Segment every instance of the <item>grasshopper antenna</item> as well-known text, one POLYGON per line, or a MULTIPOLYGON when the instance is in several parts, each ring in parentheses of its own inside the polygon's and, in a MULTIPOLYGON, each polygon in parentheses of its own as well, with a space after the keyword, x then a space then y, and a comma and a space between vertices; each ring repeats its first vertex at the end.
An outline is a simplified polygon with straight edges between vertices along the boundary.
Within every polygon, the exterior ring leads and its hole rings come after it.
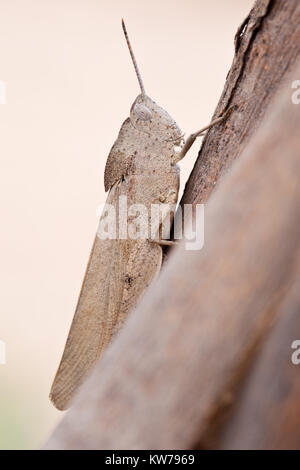
POLYGON ((132 60, 135 70, 138 80, 142 95, 146 95, 145 90, 143 83, 137 64, 131 45, 129 39, 127 31, 124 20, 122 18, 122 26, 125 37, 129 50, 132 60))

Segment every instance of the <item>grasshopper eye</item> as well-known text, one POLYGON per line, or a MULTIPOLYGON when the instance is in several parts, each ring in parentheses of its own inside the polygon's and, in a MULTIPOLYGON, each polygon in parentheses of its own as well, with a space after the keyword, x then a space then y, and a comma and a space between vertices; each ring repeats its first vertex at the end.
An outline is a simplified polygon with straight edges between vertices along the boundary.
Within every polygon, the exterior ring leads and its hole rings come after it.
POLYGON ((147 121, 151 120, 152 116, 152 114, 150 110, 144 105, 142 104, 136 103, 133 108, 133 112, 135 115, 137 120, 138 119, 143 121, 147 121))

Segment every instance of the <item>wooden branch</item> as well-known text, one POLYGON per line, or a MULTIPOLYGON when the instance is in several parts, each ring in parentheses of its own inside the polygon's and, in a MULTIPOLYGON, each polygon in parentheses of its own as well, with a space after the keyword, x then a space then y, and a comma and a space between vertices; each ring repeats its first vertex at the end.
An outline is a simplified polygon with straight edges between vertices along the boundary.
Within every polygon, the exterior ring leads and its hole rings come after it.
MULTIPOLYGON (((208 204, 205 217, 206 243, 202 251, 186 251, 184 242, 175 250, 157 282, 152 286, 115 341, 110 345, 75 399, 73 405, 51 437, 46 448, 51 449, 183 449, 206 446, 225 413, 232 406, 251 365, 259 353, 261 346, 272 332, 271 327, 278 317, 284 319, 286 315, 285 302, 289 303, 290 288, 300 267, 299 245, 300 235, 300 209, 299 108, 291 102, 291 79, 285 83, 285 90, 255 137, 208 204)), ((300 413, 294 416, 298 436, 300 431, 300 413)), ((277 432, 283 434, 287 428, 277 426, 277 432)), ((296 69, 294 77, 300 77, 300 68, 296 69)), ((269 441, 270 448, 274 443, 272 435, 269 441)))
POLYGON ((193 170, 186 185, 181 204, 205 203, 222 175, 240 155, 254 133, 261 123, 267 109, 288 71, 290 71, 300 54, 300 2, 296 0, 258 0, 248 16, 240 27, 235 38, 235 55, 232 66, 228 74, 223 92, 213 118, 218 117, 224 110, 233 105, 239 106, 225 122, 211 129, 205 137, 193 170))
POLYGON ((300 299, 300 271, 294 273, 295 281, 279 311, 279 321, 265 345, 261 354, 244 384, 240 395, 236 401, 236 406, 228 418, 227 424, 223 428, 219 441, 214 443, 214 447, 226 449, 300 449, 300 366, 292 363, 291 358, 293 350, 291 346, 295 339, 300 340, 300 317, 299 313, 300 299))

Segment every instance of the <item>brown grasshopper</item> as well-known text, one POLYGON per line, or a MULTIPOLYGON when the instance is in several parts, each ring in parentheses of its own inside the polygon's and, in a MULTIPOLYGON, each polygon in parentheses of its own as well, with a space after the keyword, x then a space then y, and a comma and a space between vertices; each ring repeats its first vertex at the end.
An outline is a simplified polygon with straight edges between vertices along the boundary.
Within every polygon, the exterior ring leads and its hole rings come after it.
MULTIPOLYGON (((50 397, 54 405, 61 410, 66 409, 74 393, 84 380, 103 351, 122 326, 129 313, 136 305, 144 291, 160 271, 162 260, 162 245, 172 244, 169 240, 146 238, 134 239, 130 238, 102 239, 96 235, 90 256, 77 306, 61 361, 52 386, 50 397)), ((169 204, 174 206, 177 202, 179 187, 179 169, 176 164, 183 158, 197 137, 212 126, 223 120, 227 112, 204 128, 193 134, 184 143, 183 134, 174 119, 162 108, 155 103, 146 93, 129 40, 123 19, 122 25, 141 91, 133 103, 130 112, 130 117, 125 120, 121 127, 118 137, 109 154, 105 168, 104 181, 105 189, 108 193, 107 203, 119 211, 120 196, 126 196, 128 205, 142 204, 150 211, 151 204, 169 204)))

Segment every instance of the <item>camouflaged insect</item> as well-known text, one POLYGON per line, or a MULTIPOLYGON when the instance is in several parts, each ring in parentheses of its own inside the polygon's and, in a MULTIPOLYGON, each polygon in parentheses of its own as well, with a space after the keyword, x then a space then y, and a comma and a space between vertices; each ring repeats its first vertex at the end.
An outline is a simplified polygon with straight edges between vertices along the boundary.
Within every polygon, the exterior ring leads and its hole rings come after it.
MULTIPOLYGON (((160 271, 162 260, 162 244, 169 244, 164 240, 142 239, 101 239, 96 235, 75 313, 61 361, 49 396, 55 406, 62 410, 67 408, 74 393, 84 380, 103 351, 124 323, 129 313, 136 304, 147 287, 160 271)), ((128 206, 135 204, 143 204, 150 213, 152 204, 176 204, 179 190, 179 170, 176 164, 185 154, 196 138, 202 131, 224 118, 218 119, 202 130, 191 135, 183 147, 179 151, 175 148, 184 142, 182 132, 172 117, 146 94, 129 41, 123 20, 122 25, 141 89, 141 94, 137 96, 131 108, 129 117, 122 124, 118 137, 109 154, 106 165, 104 179, 105 190, 109 191, 106 204, 112 204, 118 213, 120 196, 126 196, 128 206)))

